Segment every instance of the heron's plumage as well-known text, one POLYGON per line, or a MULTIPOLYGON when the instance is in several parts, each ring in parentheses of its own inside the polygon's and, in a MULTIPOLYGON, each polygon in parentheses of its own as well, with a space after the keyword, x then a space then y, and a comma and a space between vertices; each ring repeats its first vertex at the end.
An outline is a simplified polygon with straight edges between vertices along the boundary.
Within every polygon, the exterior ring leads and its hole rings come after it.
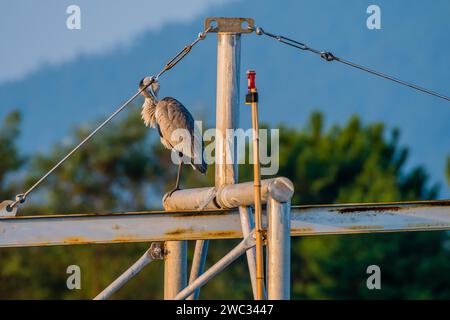
POLYGON ((143 104, 142 106, 141 117, 147 127, 150 127, 155 128, 156 126, 156 116, 155 118, 156 107, 155 103, 151 100, 149 99, 145 99, 143 104))
POLYGON ((207 165, 203 158, 204 143, 200 131, 195 126, 194 119, 189 111, 176 99, 169 97, 164 98, 158 101, 156 97, 157 90, 154 90, 155 96, 147 91, 142 92, 145 98, 141 113, 142 118, 146 126, 156 127, 160 135, 161 142, 167 149, 176 151, 183 154, 184 157, 188 157, 193 168, 203 173, 206 173, 207 165))
MULTIPOLYGON (((151 85, 152 94, 146 89, 140 93, 145 97, 144 102, 142 106, 141 117, 143 120, 145 125, 148 127, 156 128, 156 119, 155 114, 156 110, 156 106, 158 102, 157 97, 156 97, 159 90, 159 83, 154 81, 151 85)), ((143 86, 149 83, 150 79, 149 77, 142 79, 139 85, 140 89, 143 89, 143 86)))

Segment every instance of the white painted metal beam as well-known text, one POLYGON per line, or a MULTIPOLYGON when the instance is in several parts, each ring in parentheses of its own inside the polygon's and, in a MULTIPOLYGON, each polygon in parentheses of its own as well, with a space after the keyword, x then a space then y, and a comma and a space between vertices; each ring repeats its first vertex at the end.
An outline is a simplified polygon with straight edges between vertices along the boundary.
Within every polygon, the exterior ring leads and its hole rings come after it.
MULTIPOLYGON (((166 210, 174 211, 199 210, 207 209, 211 210, 236 208, 240 206, 248 206, 254 204, 254 182, 243 182, 245 183, 223 185, 214 187, 186 189, 176 191, 169 197, 165 196, 163 200, 163 205, 166 210)), ((261 199, 262 203, 267 203, 269 196, 280 202, 285 202, 290 200, 294 193, 294 186, 289 179, 282 177, 266 179, 261 181, 261 199)))
POLYGON ((294 236, 313 235, 336 234, 351 234, 393 232, 422 231, 445 230, 450 230, 450 200, 444 201, 425 201, 411 202, 337 205, 301 206, 296 206, 292 207, 291 216, 291 234, 294 236))
MULTIPOLYGON (((90 214, 7 217, 0 218, 0 247, 10 247, 110 243, 145 242, 153 241, 240 238, 243 236, 238 210, 218 210, 214 211, 190 212, 169 212, 165 211, 105 214, 90 214)), ((450 230, 450 200, 445 201, 434 201, 398 203, 341 205, 309 206, 293 206, 291 210, 291 236, 298 236, 332 234, 348 234, 405 231, 417 231, 450 230)))

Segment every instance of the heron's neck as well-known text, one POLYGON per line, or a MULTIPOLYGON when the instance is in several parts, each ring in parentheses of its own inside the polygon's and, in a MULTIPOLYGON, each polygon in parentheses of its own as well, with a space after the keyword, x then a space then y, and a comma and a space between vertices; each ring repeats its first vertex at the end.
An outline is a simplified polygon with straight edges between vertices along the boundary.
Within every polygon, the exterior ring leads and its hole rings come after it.
POLYGON ((145 96, 144 102, 142 106, 141 116, 144 122, 147 127, 155 127, 156 125, 156 106, 158 102, 157 98, 155 97, 150 93, 146 91, 144 91, 144 98, 145 96))
POLYGON ((145 100, 149 100, 148 99, 152 101, 155 105, 158 103, 157 96, 156 98, 153 94, 146 90, 145 89, 142 93, 145 98, 145 100))

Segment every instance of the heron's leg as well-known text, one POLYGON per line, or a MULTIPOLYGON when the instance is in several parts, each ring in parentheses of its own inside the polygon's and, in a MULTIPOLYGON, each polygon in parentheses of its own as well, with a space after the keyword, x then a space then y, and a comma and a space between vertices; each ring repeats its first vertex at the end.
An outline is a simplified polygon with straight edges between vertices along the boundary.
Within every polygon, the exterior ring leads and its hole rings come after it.
POLYGON ((175 188, 175 190, 179 190, 180 178, 181 178, 182 166, 182 162, 180 162, 178 168, 176 183, 174 190, 175 188))
POLYGON ((176 183, 175 187, 168 192, 168 196, 169 198, 172 194, 174 192, 180 189, 179 187, 181 175, 183 162, 182 161, 182 155, 180 152, 180 160, 178 168, 176 183))

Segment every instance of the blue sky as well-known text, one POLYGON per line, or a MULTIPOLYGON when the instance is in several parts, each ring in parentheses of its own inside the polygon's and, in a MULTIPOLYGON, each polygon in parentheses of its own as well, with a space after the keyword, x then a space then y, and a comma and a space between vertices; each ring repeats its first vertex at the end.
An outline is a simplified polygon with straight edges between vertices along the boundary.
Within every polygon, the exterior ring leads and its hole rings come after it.
MULTIPOLYGON (((195 37, 207 16, 253 16, 257 23, 273 33, 281 33, 342 57, 449 95, 450 61, 448 54, 450 47, 450 0, 380 1, 353 0, 241 1, 237 0, 151 1, 140 0, 118 1, 83 0, 79 1, 50 0, 44 1, 19 0, 0 2, 0 117, 17 108, 25 114, 21 144, 26 152, 45 151, 53 143, 63 141, 74 126, 106 116, 135 91, 137 82, 144 76, 158 71, 166 59, 195 37), (66 27, 66 9, 72 3, 81 7, 82 29, 70 31, 66 27), (382 30, 367 30, 367 7, 372 4, 380 5, 382 15, 382 30)), ((400 127, 402 135, 401 142, 411 147, 411 158, 407 166, 424 165, 432 176, 432 181, 441 183, 441 198, 450 198, 450 190, 444 180, 445 157, 450 155, 450 103, 442 101, 335 63, 325 63, 312 54, 299 52, 254 35, 244 35, 242 42, 242 78, 246 69, 253 68, 258 72, 258 85, 262 101, 261 119, 274 125, 281 123, 301 128, 312 110, 319 110, 325 113, 327 124, 343 123, 353 114, 359 114, 365 122, 382 121, 390 128, 400 127)), ((162 80, 162 94, 173 95, 185 103, 198 118, 208 113, 212 120, 215 100, 215 36, 209 36, 187 59, 162 80)), ((244 127, 249 122, 249 114, 243 109, 240 120, 244 127)), ((245 91, 245 81, 241 81, 241 90, 245 91)))
POLYGON ((147 30, 161 30, 167 23, 189 21, 196 18, 208 8, 233 1, 229 0, 172 0, 168 1, 128 0, 116 0, 112 1, 104 0, 46 0, 38 2, 31 0, 2 0, 0 4, 0 38, 5 45, 0 52, 0 82, 13 81, 25 76, 46 64, 55 64, 67 62, 81 54, 101 54, 109 50, 115 50, 119 46, 126 46, 133 42, 136 36, 147 30), (66 27, 66 21, 69 15, 65 10, 72 4, 78 5, 81 10, 81 29, 76 31, 69 31, 66 27))

